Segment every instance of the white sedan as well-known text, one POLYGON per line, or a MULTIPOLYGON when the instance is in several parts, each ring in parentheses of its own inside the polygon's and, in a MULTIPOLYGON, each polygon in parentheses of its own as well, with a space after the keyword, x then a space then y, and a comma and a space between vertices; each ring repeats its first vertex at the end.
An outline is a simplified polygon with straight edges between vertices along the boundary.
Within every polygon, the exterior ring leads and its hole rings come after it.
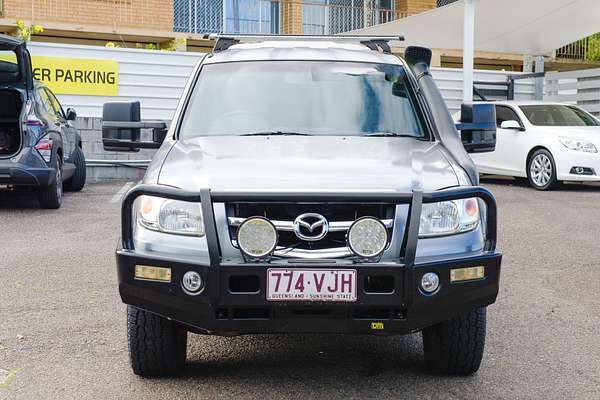
POLYGON ((556 103, 505 101, 493 102, 496 106, 497 130, 497 144, 494 152, 471 155, 480 173, 511 176, 518 178, 527 178, 532 187, 539 190, 549 190, 563 181, 576 181, 581 182, 600 181, 600 121, 587 112, 576 106, 556 103))

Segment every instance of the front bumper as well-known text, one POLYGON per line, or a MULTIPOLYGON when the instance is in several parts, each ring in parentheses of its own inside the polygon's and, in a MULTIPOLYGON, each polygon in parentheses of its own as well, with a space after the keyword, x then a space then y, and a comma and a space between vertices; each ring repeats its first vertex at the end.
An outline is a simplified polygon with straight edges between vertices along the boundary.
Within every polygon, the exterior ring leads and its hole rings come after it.
MULTIPOLYGON (((415 331, 448 319, 460 313, 494 303, 498 293, 501 255, 494 252, 481 253, 447 260, 437 259, 416 263, 411 269, 413 274, 406 274, 407 267, 401 264, 353 264, 347 268, 356 269, 358 274, 357 301, 352 303, 302 302, 275 302, 266 300, 266 270, 274 264, 223 264, 217 267, 184 263, 138 255, 134 251, 118 250, 117 257, 120 296, 125 303, 176 320, 195 332, 222 335, 234 335, 256 333, 343 333, 366 334, 403 334, 415 331), (165 283, 134 280, 134 265, 169 267, 172 271, 172 283, 165 283), (450 269, 471 266, 485 266, 486 276, 483 280, 460 283, 450 283, 450 269), (184 273, 191 270, 199 272, 207 283, 205 291, 195 296, 188 295, 181 287, 181 280, 184 273), (365 292, 365 277, 378 275, 393 278, 394 292, 382 294, 365 292), (257 277, 260 290, 254 293, 235 293, 229 290, 231 276, 244 277, 257 277), (440 278, 440 289, 433 295, 423 295, 418 288, 421 276, 427 272, 436 272, 440 278)), ((294 263, 293 268, 344 268, 334 263, 304 264, 294 263)))
POLYGON ((600 181, 600 154, 596 153, 587 153, 565 149, 561 149, 561 151, 555 153, 555 159, 557 170, 557 180, 562 181, 589 182, 600 181), (592 170, 593 174, 577 174, 572 170, 576 167, 580 167, 592 170))
POLYGON ((361 263, 344 260, 276 260, 260 263, 233 263, 221 256, 212 203, 241 199, 253 201, 276 201, 293 199, 299 201, 339 201, 339 194, 316 193, 304 195, 273 193, 254 194, 236 193, 212 193, 207 189, 201 189, 199 194, 157 185, 138 185, 126 195, 122 205, 122 237, 117 254, 117 262, 120 296, 125 303, 172 319, 199 333, 230 335, 257 333, 347 333, 402 334, 412 332, 449 319, 460 313, 492 304, 498 296, 501 256, 495 249, 496 237, 496 205, 494 197, 486 189, 475 187, 449 189, 431 193, 414 192, 409 194, 343 194, 343 200, 359 202, 376 200, 410 204, 404 243, 397 259, 393 262, 361 263), (151 195, 190 201, 201 201, 209 256, 205 264, 143 252, 134 248, 131 206, 139 195, 151 195), (486 203, 486 238, 484 248, 480 251, 446 257, 416 257, 419 224, 422 204, 470 197, 478 197, 486 203), (340 269, 345 268, 358 270, 357 301, 351 303, 266 301, 267 271, 268 267, 340 269), (171 283, 144 281, 133 279, 136 264, 171 268, 171 283), (485 266, 485 279, 460 283, 450 283, 450 269, 472 266, 485 266), (189 295, 181 287, 182 274, 193 269, 202 275, 206 288, 199 295, 189 295), (381 294, 365 290, 365 279, 382 275, 393 282, 393 289, 381 294), (440 288, 434 295, 424 295, 419 288, 422 275, 427 272, 436 272, 440 278, 440 288), (230 278, 243 276, 258 282, 257 290, 247 293, 232 290, 230 278))

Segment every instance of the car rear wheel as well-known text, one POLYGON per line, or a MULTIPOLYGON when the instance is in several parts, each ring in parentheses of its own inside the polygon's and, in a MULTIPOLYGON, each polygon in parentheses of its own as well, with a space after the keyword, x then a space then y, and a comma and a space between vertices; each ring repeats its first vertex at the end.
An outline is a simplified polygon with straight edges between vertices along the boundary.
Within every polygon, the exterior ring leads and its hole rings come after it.
POLYGON ((531 186, 538 190, 550 190, 556 187, 558 184, 556 173, 556 168, 554 160, 550 152, 545 149, 539 149, 533 153, 529 159, 527 167, 528 178, 531 186))
POLYGON ((486 331, 486 308, 482 307, 456 317, 423 330, 422 334, 426 367, 432 372, 456 375, 469 375, 478 371, 483 357, 486 331))
POLYGON ((50 186, 39 189, 38 194, 38 199, 41 207, 45 209, 57 209, 61 207, 63 190, 62 173, 62 163, 57 154, 50 166, 54 169, 54 174, 55 174, 53 182, 50 186))
POLYGON ((72 177, 64 182, 64 186, 65 190, 70 191, 78 191, 82 190, 85 185, 86 181, 86 163, 84 154, 81 148, 77 147, 73 153, 72 157, 75 167, 75 171, 72 177))
POLYGON ((133 371, 137 375, 145 377, 156 377, 173 376, 182 370, 185 366, 187 346, 187 331, 170 320, 136 308, 132 306, 127 306, 127 327, 130 361, 133 371))

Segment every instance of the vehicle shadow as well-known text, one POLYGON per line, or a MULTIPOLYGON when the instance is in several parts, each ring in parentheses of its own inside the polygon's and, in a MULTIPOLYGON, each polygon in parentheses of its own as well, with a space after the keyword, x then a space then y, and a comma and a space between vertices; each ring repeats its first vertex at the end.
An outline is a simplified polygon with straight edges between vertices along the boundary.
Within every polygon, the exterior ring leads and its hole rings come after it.
POLYGON ((430 374, 425 369, 422 352, 421 334, 384 337, 352 335, 316 335, 257 335, 229 338, 189 335, 188 362, 185 373, 177 379, 200 378, 225 385, 244 386, 248 393, 273 392, 273 388, 280 388, 282 394, 296 389, 304 391, 335 390, 355 395, 357 390, 373 390, 374 384, 383 389, 395 390, 399 380, 404 385, 418 382, 430 374), (362 384, 369 378, 369 389, 362 384))
POLYGON ((0 187, 0 210, 9 210, 36 209, 40 209, 40 206, 37 197, 36 193, 32 191, 22 190, 17 190, 1 189, 0 187))

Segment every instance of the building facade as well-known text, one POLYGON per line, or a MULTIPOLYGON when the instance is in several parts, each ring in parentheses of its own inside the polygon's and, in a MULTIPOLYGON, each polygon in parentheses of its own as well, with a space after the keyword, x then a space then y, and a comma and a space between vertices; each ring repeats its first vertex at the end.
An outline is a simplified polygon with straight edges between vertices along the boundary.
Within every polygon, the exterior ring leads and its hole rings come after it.
POLYGON ((209 32, 268 34, 336 34, 387 22, 436 7, 437 0, 174 0, 173 15, 174 30, 178 32, 204 33, 209 32))
MULTIPOLYGON (((0 33, 15 34, 17 20, 39 24, 44 28, 44 32, 33 37, 34 41, 56 42, 95 45, 104 45, 110 41, 121 47, 142 47, 206 52, 213 46, 212 41, 204 39, 204 33, 291 34, 336 34, 388 22, 451 4, 458 0, 0 0, 0 33)), ((577 69, 595 67, 600 59, 600 36, 594 36, 556 50, 556 56, 546 60, 546 69, 577 69)), ((476 68, 519 71, 523 70, 523 55, 492 53, 478 53, 475 60, 476 68)), ((463 64, 461 51, 449 49, 434 49, 434 65, 448 67, 459 67, 463 64)))
POLYGON ((162 31, 172 31, 173 0, 0 0, 2 8, 2 18, 11 20, 18 19, 32 21, 42 24, 77 24, 82 27, 90 26, 120 28, 128 28, 151 29, 162 31))

